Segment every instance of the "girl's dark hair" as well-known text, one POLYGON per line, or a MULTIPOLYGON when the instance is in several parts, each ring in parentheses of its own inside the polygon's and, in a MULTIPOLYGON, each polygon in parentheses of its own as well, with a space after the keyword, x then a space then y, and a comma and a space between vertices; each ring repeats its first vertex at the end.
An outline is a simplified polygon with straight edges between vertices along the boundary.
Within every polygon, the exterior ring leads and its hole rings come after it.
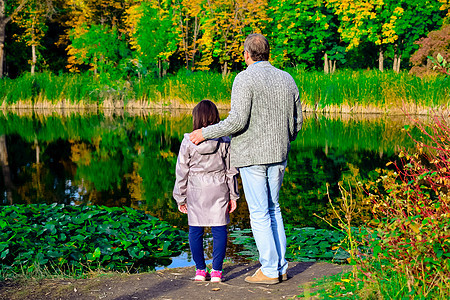
POLYGON ((218 123, 220 119, 218 110, 215 104, 211 101, 206 99, 199 102, 194 108, 192 113, 193 117, 193 130, 199 129, 206 126, 218 123))

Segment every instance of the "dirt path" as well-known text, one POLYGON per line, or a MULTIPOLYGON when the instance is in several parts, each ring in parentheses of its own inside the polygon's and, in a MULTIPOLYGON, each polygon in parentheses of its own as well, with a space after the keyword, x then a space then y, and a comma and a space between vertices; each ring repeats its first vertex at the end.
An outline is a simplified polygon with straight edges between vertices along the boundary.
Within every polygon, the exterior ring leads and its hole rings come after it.
POLYGON ((276 285, 269 285, 249 284, 244 281, 245 276, 252 275, 259 266, 259 263, 241 264, 225 264, 224 269, 225 281, 221 283, 197 282, 192 281, 194 267, 167 269, 151 273, 135 274, 108 274, 90 279, 52 280, 45 280, 38 282, 29 282, 25 285, 11 282, 0 283, 0 300, 6 300, 31 299, 35 300, 60 299, 100 299, 113 300, 156 299, 224 299, 228 300, 263 299, 291 299, 302 293, 303 287, 315 279, 336 274, 350 267, 322 262, 316 263, 303 263, 289 263, 288 280, 276 285))

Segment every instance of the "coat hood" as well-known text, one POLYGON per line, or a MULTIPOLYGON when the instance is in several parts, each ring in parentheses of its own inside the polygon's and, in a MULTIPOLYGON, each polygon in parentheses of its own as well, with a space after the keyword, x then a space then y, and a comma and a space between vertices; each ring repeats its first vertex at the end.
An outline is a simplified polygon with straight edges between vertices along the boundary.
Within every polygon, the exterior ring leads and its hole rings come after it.
MULTIPOLYGON (((191 142, 197 152, 203 155, 213 153, 218 149, 219 143, 218 139, 212 139, 210 140, 206 140, 197 145, 196 145, 191 142)), ((189 133, 185 133, 184 138, 188 140, 189 140, 189 133)))

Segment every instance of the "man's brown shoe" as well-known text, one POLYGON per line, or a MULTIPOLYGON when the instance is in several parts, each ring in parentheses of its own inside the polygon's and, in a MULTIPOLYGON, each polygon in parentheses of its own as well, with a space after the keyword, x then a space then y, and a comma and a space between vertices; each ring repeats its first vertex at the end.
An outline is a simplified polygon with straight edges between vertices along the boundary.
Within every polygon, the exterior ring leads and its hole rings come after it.
POLYGON ((259 269, 251 276, 247 276, 245 279, 246 282, 250 283, 269 284, 275 284, 279 283, 279 278, 271 278, 264 275, 260 269, 259 269))

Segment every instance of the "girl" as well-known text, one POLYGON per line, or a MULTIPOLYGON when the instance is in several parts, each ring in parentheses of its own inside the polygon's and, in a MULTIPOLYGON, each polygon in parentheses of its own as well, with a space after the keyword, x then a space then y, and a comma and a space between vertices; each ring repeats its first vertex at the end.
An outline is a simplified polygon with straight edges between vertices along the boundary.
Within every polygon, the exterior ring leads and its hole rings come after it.
MULTIPOLYGON (((186 133, 180 147, 176 168, 176 180, 173 192, 173 196, 177 202, 179 211, 188 215, 189 235, 189 244, 196 267, 195 281, 204 281, 210 277, 212 282, 222 282, 222 268, 226 250, 227 236, 227 225, 229 221, 229 214, 236 209, 236 201, 239 197, 237 182, 237 176, 238 172, 235 168, 231 168, 229 162, 230 139, 226 137, 204 141, 198 145, 193 144, 189 139, 190 134, 186 133), (213 258, 211 274, 207 271, 204 256, 203 241, 204 227, 211 227, 213 238, 213 258)), ((214 103, 208 100, 202 100, 193 110, 193 126, 194 130, 220 122, 218 110, 214 103)))

